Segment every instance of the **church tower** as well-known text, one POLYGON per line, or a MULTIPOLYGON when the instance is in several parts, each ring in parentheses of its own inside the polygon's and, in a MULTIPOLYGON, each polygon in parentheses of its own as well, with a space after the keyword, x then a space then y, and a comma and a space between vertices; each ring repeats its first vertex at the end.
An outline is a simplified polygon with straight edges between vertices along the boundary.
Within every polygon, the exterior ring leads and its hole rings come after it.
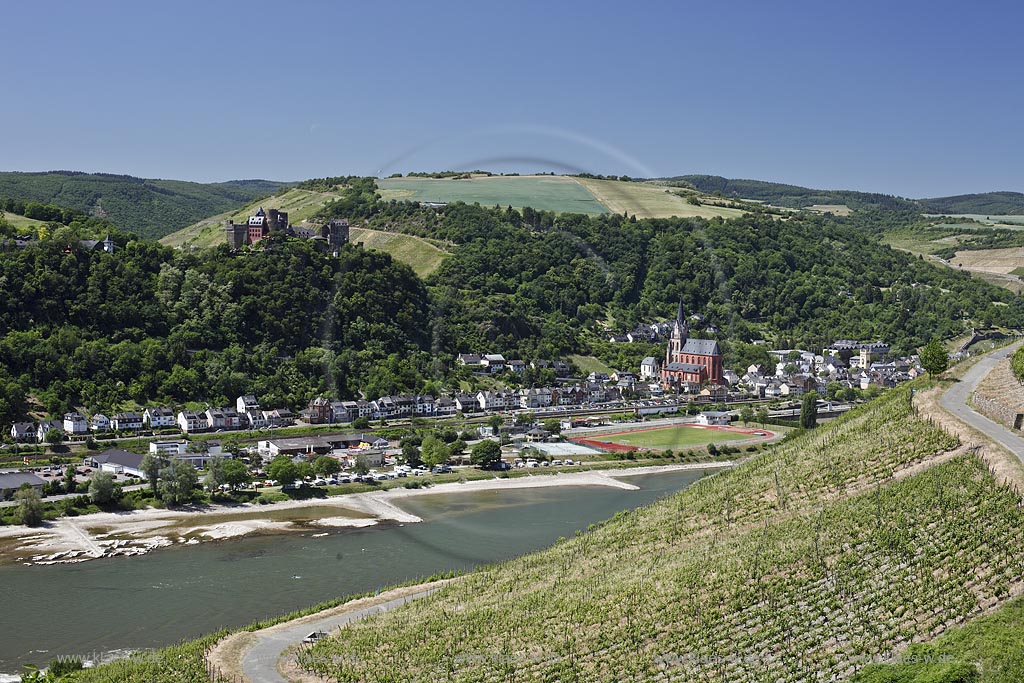
POLYGON ((689 335, 689 328, 684 316, 682 303, 681 299, 678 306, 677 316, 674 322, 666 353, 666 357, 665 366, 671 363, 680 361, 681 354, 689 335))

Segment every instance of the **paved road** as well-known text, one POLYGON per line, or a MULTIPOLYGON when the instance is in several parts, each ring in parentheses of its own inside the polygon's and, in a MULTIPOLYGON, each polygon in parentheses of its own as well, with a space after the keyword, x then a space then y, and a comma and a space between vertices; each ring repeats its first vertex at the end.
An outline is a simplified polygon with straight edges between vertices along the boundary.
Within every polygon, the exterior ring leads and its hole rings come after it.
POLYGON ((272 633, 257 633, 257 642, 242 657, 242 667, 245 674, 252 683, 288 683, 277 670, 277 665, 285 650, 301 642, 306 636, 315 631, 329 632, 349 623, 373 614, 390 610, 412 600, 424 597, 440 589, 436 587, 368 607, 314 621, 308 622, 272 633))
POLYGON ((1024 463, 1024 438, 1002 425, 991 420, 970 408, 966 403, 970 395, 977 387, 988 373, 999 363, 1006 363, 1008 358, 1020 344, 1014 344, 1009 347, 998 350, 983 357, 956 383, 941 397, 940 404, 945 410, 999 443, 1024 463))

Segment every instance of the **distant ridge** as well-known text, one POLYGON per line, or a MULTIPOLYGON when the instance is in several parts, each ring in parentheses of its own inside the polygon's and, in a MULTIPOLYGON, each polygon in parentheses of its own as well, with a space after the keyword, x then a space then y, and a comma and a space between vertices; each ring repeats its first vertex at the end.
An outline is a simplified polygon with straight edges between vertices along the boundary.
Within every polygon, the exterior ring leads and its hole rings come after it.
POLYGON ((805 208, 816 205, 844 204, 852 208, 877 208, 901 210, 916 210, 929 213, 966 214, 1024 214, 1024 193, 1004 191, 920 199, 909 199, 892 195, 845 190, 822 190, 787 184, 747 179, 731 179, 720 176, 694 174, 655 179, 665 182, 684 184, 707 194, 718 192, 724 196, 762 201, 789 208, 805 208))
POLYGON ((108 218, 119 228, 152 239, 157 239, 208 216, 238 208, 256 199, 272 194, 290 184, 260 179, 249 179, 207 184, 176 180, 148 179, 125 175, 60 170, 44 172, 0 172, 0 198, 57 205, 108 218))

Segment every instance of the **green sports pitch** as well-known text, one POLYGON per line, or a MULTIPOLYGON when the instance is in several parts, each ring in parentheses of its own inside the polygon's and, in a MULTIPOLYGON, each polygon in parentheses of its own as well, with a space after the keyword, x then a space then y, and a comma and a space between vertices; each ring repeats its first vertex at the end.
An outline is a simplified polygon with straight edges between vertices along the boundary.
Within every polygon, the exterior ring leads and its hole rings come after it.
POLYGON ((747 440, 757 437, 750 433, 713 429, 691 426, 678 426, 600 435, 588 435, 589 440, 601 443, 606 442, 641 448, 649 448, 658 450, 683 448, 741 440, 747 440))

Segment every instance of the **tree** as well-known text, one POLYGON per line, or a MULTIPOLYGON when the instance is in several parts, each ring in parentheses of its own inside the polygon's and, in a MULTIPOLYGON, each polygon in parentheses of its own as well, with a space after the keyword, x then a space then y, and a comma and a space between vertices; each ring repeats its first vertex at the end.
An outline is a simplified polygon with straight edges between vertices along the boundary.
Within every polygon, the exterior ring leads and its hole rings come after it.
POLYGON ((41 498, 39 492, 26 483, 22 485, 15 495, 15 497, 18 502, 19 514, 22 524, 29 526, 39 526, 43 520, 43 508, 41 498))
POLYGON ((434 436, 428 436, 423 441, 421 449, 421 459, 424 466, 431 468, 439 464, 445 463, 451 455, 451 449, 442 441, 434 436))
POLYGON ((354 471, 358 474, 365 474, 369 471, 369 467, 368 462, 365 455, 361 454, 356 457, 353 467, 354 471))
POLYGON ((457 439, 448 445, 451 456, 461 455, 465 451, 467 444, 463 439, 457 439))
POLYGON ((72 466, 68 466, 65 470, 64 477, 64 488, 67 493, 74 493, 77 487, 76 472, 76 468, 72 466))
POLYGON ((750 405, 745 405, 740 411, 740 419, 743 423, 748 424, 754 422, 754 411, 750 405))
POLYGON ((754 420, 763 428, 768 420, 768 412, 766 408, 761 407, 757 409, 754 416, 754 420))
POLYGON ((231 459, 223 460, 222 469, 223 483, 235 489, 243 487, 250 482, 252 478, 248 468, 245 464, 239 460, 231 459))
POLYGON ((920 358, 922 366, 930 375, 938 375, 945 371, 948 367, 948 354, 938 338, 933 338, 920 352, 920 358))
POLYGON ((62 444, 64 440, 64 434, 60 429, 54 428, 50 428, 45 435, 45 439, 46 443, 52 446, 58 446, 62 444))
POLYGON ((560 434, 561 430, 561 424, 560 420, 556 419, 548 419, 543 421, 542 426, 543 429, 551 434, 560 434))
POLYGON ((109 472, 103 471, 94 473, 90 480, 88 489, 92 501, 101 506, 109 504, 115 500, 115 484, 113 476, 109 472))
POLYGON ((140 463, 140 468, 150 484, 152 492, 156 495, 158 487, 158 480, 161 469, 165 466, 166 462, 162 459, 156 457, 152 454, 146 454, 140 463))
POLYGON ((359 430, 364 430, 370 428, 370 420, 365 417, 359 417, 354 419, 351 424, 352 428, 359 430))
POLYGON ((492 415, 487 422, 496 435, 497 434, 503 422, 502 416, 497 415, 492 415))
POLYGON ((278 481, 280 485, 285 486, 292 484, 296 479, 298 474, 295 464, 288 456, 280 455, 273 459, 267 467, 267 472, 271 479, 278 481))
POLYGON ((170 464, 159 471, 161 496, 165 503, 172 506, 185 504, 191 501, 195 487, 198 481, 198 475, 192 464, 182 460, 172 460, 170 464))
POLYGON ((327 456, 318 456, 313 462, 313 469, 316 474, 325 477, 338 473, 341 469, 341 464, 337 459, 327 456))
POLYGON ((818 394, 812 391, 805 394, 802 399, 800 418, 800 427, 806 429, 812 429, 816 427, 817 423, 817 406, 818 394))
POLYGON ((485 440, 474 445, 471 451, 471 462, 479 467, 486 469, 498 463, 501 459, 501 447, 497 442, 489 440, 485 440))

